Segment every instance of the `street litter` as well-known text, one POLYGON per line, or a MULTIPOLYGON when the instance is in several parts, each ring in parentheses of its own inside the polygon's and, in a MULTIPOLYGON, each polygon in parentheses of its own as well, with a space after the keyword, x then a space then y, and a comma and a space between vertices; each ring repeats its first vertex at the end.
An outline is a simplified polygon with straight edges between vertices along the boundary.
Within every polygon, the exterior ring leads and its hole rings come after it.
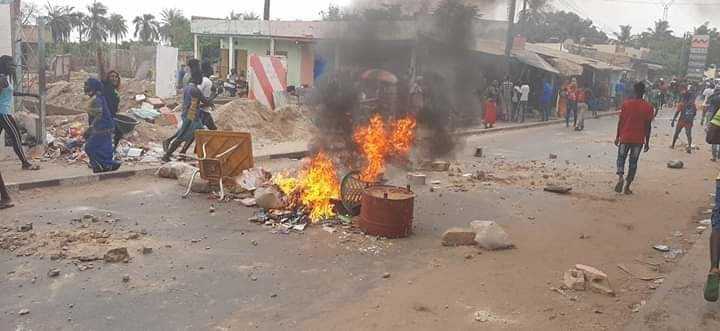
POLYGON ((668 252, 670 251, 670 247, 666 245, 657 245, 653 246, 654 249, 661 252, 668 252))
POLYGON ((684 167, 684 163, 683 162, 678 160, 673 160, 675 161, 670 161, 667 163, 667 167, 673 169, 681 169, 684 167))

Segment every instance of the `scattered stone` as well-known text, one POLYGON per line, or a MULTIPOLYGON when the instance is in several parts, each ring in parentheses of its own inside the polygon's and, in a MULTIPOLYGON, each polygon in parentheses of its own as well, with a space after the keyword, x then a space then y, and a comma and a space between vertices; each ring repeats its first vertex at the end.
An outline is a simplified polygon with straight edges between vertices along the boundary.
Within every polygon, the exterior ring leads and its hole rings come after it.
POLYGON ((475 153, 474 157, 482 158, 483 156, 483 148, 481 147, 477 147, 475 153))
POLYGON ((153 248, 149 247, 142 247, 142 254, 144 255, 151 254, 153 252, 153 248))
POLYGON ((215 209, 214 205, 211 205, 209 209, 209 213, 215 213, 215 209))
POLYGON ((276 189, 268 187, 269 188, 258 188, 255 192, 254 196, 257 204, 260 208, 267 210, 272 209, 277 209, 283 206, 280 193, 276 189))
POLYGON ((48 277, 52 277, 50 278, 56 277, 60 275, 60 270, 59 270, 55 268, 48 271, 48 277))
POLYGON ((666 245, 657 245, 653 246, 654 249, 661 252, 668 252, 672 249, 668 246, 666 245))
POLYGON ((136 240, 140 239, 140 234, 138 233, 132 233, 128 235, 127 240, 136 240))
POLYGON ((472 230, 475 231, 476 235, 474 240, 482 248, 490 250, 497 250, 513 248, 514 246, 511 241, 508 234, 496 223, 492 221, 473 221, 470 225, 472 230))
POLYGON ((122 277, 122 282, 127 283, 130 281, 130 276, 126 274, 122 277))
POLYGON ((583 272, 577 269, 570 269, 564 273, 563 278, 563 284, 569 289, 578 291, 582 291, 586 290, 586 286, 585 277, 583 272))
POLYGON ((18 227, 18 232, 27 232, 32 230, 33 228, 33 223, 25 223, 27 224, 23 224, 18 227))
POLYGON ((486 311, 477 311, 474 313, 474 317, 475 321, 481 322, 484 323, 490 321, 491 317, 492 319, 492 315, 490 312, 486 311))
POLYGON ((129 255, 128 251, 126 247, 122 247, 116 248, 107 251, 103 258, 105 262, 110 263, 129 262, 129 255))
POLYGON ((550 153, 552 154, 549 154, 549 158, 550 160, 554 160, 558 158, 558 155, 554 154, 550 153))
POLYGON ((26 315, 30 313, 30 310, 26 308, 24 309, 22 309, 17 313, 22 316, 22 315, 26 315))
POLYGON ((576 264, 575 268, 581 271, 584 275, 588 285, 590 289, 598 293, 614 296, 615 294, 610 285, 609 280, 607 274, 593 267, 585 265, 580 264, 576 264))
POLYGON ((711 219, 705 219, 707 220, 702 220, 698 222, 700 225, 705 226, 710 226, 712 222, 711 219))
POLYGON ((86 214, 82 216, 82 221, 85 222, 97 223, 99 220, 97 217, 91 214, 86 214))
POLYGON ((673 160, 675 161, 670 161, 667 163, 667 167, 673 169, 681 169, 684 167, 684 163, 683 162, 678 160, 673 160))
POLYGON ((469 260, 473 258, 474 256, 473 254, 469 253, 465 255, 465 259, 469 260))
POLYGON ((276 298, 278 295, 274 293, 269 296, 272 298, 276 298))
POLYGON ((678 231, 675 231, 673 234, 674 237, 681 237, 683 236, 682 232, 678 231))
POLYGON ((553 185, 549 185, 544 188, 544 191, 553 193, 562 194, 568 194, 572 191, 572 187, 568 187, 553 185))
POLYGON ((250 276, 251 281, 257 281, 258 279, 256 276, 252 275, 251 274, 251 278, 250 276))
POLYGON ((391 276, 391 274, 387 272, 383 274, 382 277, 384 279, 389 279, 391 276))
POLYGON ((471 229, 455 228, 451 228, 446 231, 442 236, 442 245, 454 247, 459 246, 468 246, 476 244, 475 239, 476 235, 475 231, 471 229))
POLYGON ((255 198, 244 198, 246 199, 241 199, 240 202, 243 206, 248 207, 252 207, 257 206, 257 203, 255 198))
POLYGON ((696 230, 698 234, 702 234, 707 228, 706 226, 698 226, 696 229, 696 230))
POLYGON ((252 240, 251 243, 253 246, 258 246, 258 242, 254 240, 252 240))
POLYGON ((425 174, 419 173, 408 173, 407 176, 407 181, 409 185, 419 186, 424 185, 426 185, 427 176, 425 174))

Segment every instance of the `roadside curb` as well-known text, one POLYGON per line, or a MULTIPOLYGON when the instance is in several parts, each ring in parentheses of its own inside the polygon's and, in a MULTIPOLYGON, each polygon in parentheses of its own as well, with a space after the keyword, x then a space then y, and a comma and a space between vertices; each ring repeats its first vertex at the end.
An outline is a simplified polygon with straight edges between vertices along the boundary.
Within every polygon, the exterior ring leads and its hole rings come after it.
MULTIPOLYGON (((160 166, 156 166, 138 170, 124 170, 108 173, 83 175, 70 177, 49 179, 32 181, 17 183, 11 183, 7 185, 7 189, 12 192, 27 191, 27 190, 67 186, 71 186, 87 184, 114 179, 122 179, 139 176, 150 176, 155 175, 160 166)), ((266 161, 287 158, 301 158, 307 155, 308 151, 296 151, 294 152, 258 156, 254 159, 257 161, 266 161)))
MULTIPOLYGON (((565 119, 557 119, 544 122, 538 122, 519 125, 493 128, 489 129, 479 129, 463 131, 454 133, 454 135, 459 136, 463 136, 478 135, 501 132, 540 127, 548 126, 565 123, 565 119)), ((597 118, 609 117, 618 115, 621 112, 615 111, 611 112, 599 114, 597 118)))

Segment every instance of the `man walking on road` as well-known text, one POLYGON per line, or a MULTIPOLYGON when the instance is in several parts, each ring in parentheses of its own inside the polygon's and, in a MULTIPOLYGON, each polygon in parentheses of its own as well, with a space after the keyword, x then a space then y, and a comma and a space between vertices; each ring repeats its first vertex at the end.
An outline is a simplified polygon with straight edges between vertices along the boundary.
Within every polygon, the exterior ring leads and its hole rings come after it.
POLYGON ((618 148, 617 165, 617 175, 620 177, 614 191, 619 193, 623 192, 628 195, 632 194, 630 187, 636 176, 639 159, 642 149, 647 153, 650 148, 650 140, 652 124, 654 113, 652 106, 643 99, 645 92, 645 84, 641 82, 634 85, 635 97, 625 101, 621 107, 615 143, 618 148), (627 178, 624 178, 625 170, 625 165, 628 155, 630 156, 627 178))
POLYGON ((704 291, 704 297, 707 301, 714 302, 718 301, 720 294, 720 175, 716 180, 716 187, 715 204, 711 218, 712 230, 710 241, 710 251, 711 265, 704 291))

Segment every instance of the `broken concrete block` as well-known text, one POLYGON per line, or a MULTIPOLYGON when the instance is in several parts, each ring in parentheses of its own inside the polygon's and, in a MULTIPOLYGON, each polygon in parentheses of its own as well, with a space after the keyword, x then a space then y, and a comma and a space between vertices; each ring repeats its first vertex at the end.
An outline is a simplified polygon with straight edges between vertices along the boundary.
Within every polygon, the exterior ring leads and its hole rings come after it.
POLYGON ((556 154, 551 154, 553 153, 549 154, 549 158, 550 160, 554 160, 558 158, 558 155, 556 154))
POLYGON ((173 126, 173 127, 178 125, 178 120, 174 113, 161 113, 161 115, 156 118, 154 123, 157 125, 164 126, 173 126))
POLYGON ((240 200, 240 203, 246 207, 253 207, 257 205, 256 199, 252 198, 246 198, 240 200))
POLYGON ((277 209, 283 206, 280 193, 272 187, 267 187, 265 188, 260 188, 256 189, 255 194, 255 199, 258 206, 263 209, 277 209))
POLYGON ((434 171, 442 172, 444 171, 448 171, 450 167, 450 163, 446 161, 436 161, 431 163, 430 168, 434 171))
POLYGON ((508 234, 496 223, 492 221, 473 221, 470 225, 472 230, 476 232, 475 241, 480 247, 490 250, 495 250, 508 249, 514 246, 511 241, 508 234))
POLYGON ((582 291, 586 290, 586 286, 585 277, 582 271, 575 269, 570 269, 564 273, 563 278, 563 284, 569 289, 578 291, 582 291))
POLYGON ((417 173, 408 173, 407 176, 407 181, 409 185, 418 186, 425 185, 426 183, 427 176, 425 174, 417 173))
POLYGON ((169 162, 160 167, 156 173, 156 175, 162 178, 177 179, 183 174, 187 172, 191 172, 196 168, 188 164, 181 162, 169 162))
POLYGON ((164 105, 165 107, 165 103, 161 98, 153 97, 152 98, 148 98, 144 101, 150 104, 154 108, 158 109, 163 107, 164 105))
POLYGON ((483 156, 483 148, 481 147, 477 147, 475 153, 474 157, 482 158, 483 156))
POLYGON ((449 246, 453 247, 458 246, 466 246, 475 245, 475 239, 476 233, 472 229, 456 228, 451 228, 444 232, 442 236, 442 246, 449 246))
MULTIPOLYGON (((208 181, 201 178, 199 172, 193 180, 191 188, 191 192, 198 193, 212 193, 212 187, 208 181)), ((192 177, 192 172, 186 172, 178 177, 178 184, 184 188, 187 189, 188 186, 192 177)))
POLYGON ((616 294, 612 289, 607 274, 603 272, 598 269, 587 265, 578 264, 574 267, 581 271, 584 275, 587 282, 587 286, 592 290, 597 293, 613 296, 616 294))

